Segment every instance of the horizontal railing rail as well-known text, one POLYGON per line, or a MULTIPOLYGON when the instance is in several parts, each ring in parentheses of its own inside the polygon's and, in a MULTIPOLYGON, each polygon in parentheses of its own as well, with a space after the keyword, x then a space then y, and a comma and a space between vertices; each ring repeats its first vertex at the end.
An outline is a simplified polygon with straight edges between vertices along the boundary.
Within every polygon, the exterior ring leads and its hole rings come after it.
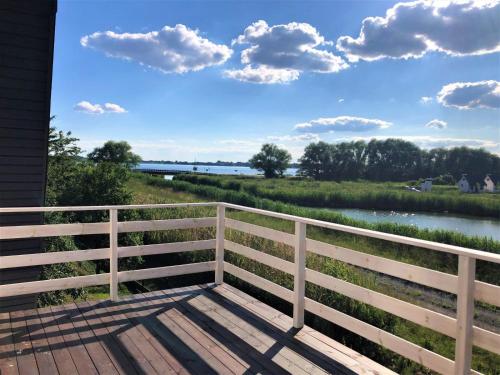
POLYGON ((357 334, 439 373, 467 374, 476 372, 471 369, 472 345, 500 355, 500 335, 474 325, 474 301, 480 301, 500 308, 500 286, 475 280, 475 267, 478 260, 500 264, 500 255, 492 253, 327 222, 227 203, 203 203, 156 204, 150 205, 54 207, 0 208, 0 214, 21 213, 79 211, 109 211, 109 222, 8 226, 0 227, 0 240, 46 237, 100 234, 109 235, 109 248, 4 256, 0 256, 0 269, 4 269, 61 263, 110 259, 109 273, 0 285, 0 297, 21 295, 97 285, 109 285, 111 300, 118 300, 118 283, 140 280, 214 271, 216 284, 222 283, 224 272, 277 296, 293 305, 293 319, 295 328, 302 328, 307 311, 357 334), (454 317, 348 282, 306 267, 306 253, 318 255, 417 284, 457 295, 457 311, 454 317), (456 340, 454 361, 395 335, 305 296, 306 281, 442 334, 456 340), (451 274, 414 265, 307 238, 306 232, 309 225, 456 255, 458 259, 458 275, 451 274), (176 230, 216 227, 214 239, 132 246, 118 246, 118 233, 176 230), (119 258, 215 249, 215 261, 124 271, 118 269, 119 258), (118 211, 125 210, 192 208, 197 207, 217 207, 216 217, 204 217, 162 220, 118 221, 118 211), (224 260, 226 250, 293 276, 295 287, 291 290, 224 260), (289 261, 238 243, 226 238, 226 230, 241 232, 287 245, 294 250, 294 261, 289 261), (295 230, 293 234, 226 217, 226 209, 251 213, 294 222, 295 230))

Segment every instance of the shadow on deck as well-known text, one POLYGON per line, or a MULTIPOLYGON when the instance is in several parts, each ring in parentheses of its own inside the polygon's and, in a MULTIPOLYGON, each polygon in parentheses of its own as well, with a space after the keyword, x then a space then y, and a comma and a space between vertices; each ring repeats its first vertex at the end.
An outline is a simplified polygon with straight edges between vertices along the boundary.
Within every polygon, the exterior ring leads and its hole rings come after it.
POLYGON ((393 372, 307 326, 296 332, 292 326, 292 319, 267 305, 228 285, 224 284, 216 287, 212 285, 195 286, 134 295, 117 302, 106 301, 86 302, 19 312, 0 314, 0 374, 58 374, 165 374, 169 373, 224 374, 286 373, 301 374, 318 374, 322 373, 349 374, 366 373, 385 374, 393 372))

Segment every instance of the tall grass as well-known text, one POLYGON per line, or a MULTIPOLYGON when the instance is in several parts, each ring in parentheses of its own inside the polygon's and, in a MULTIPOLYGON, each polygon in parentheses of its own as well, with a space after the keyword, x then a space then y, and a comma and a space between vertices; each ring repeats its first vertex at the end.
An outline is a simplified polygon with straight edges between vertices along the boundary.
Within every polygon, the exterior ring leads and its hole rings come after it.
MULTIPOLYGON (((306 295, 320 302, 452 359, 454 355, 454 340, 435 332, 313 284, 306 283, 306 295)), ((244 193, 207 186, 199 186, 182 181, 169 182, 156 178, 144 176, 135 179, 135 203, 162 203, 180 200, 192 201, 207 200, 225 201, 268 209, 278 208, 283 212, 302 215, 308 214, 312 216, 320 210, 298 208, 295 212, 292 205, 286 205, 256 198, 244 193), (178 192, 172 194, 172 188, 178 192)), ((316 228, 308 228, 308 237, 371 253, 390 257, 448 272, 456 271, 455 256, 441 257, 440 253, 342 233, 316 228)), ((402 374, 428 374, 432 372, 396 354, 311 314, 306 314, 306 323, 392 369, 402 374)), ((324 257, 308 253, 306 261, 307 267, 369 289, 396 296, 394 292, 379 285, 376 274, 324 257)), ((228 229, 225 234, 228 239, 289 261, 293 261, 293 249, 289 246, 237 231, 228 229)), ((225 260, 289 289, 293 289, 293 280, 290 275, 226 250, 225 260)), ((144 241, 150 243, 180 241, 209 238, 214 236, 213 229, 153 232, 144 241)), ((232 218, 287 232, 293 234, 293 222, 239 211, 227 210, 227 215, 232 218)), ((226 274, 225 281, 239 287, 287 313, 291 311, 290 305, 263 291, 226 274)), ((473 368, 492 375, 500 365, 500 357, 474 347, 473 368)), ((150 218, 171 218, 214 215, 213 208, 188 209, 150 211, 150 218)), ((150 266, 202 260, 213 259, 213 251, 196 254, 189 253, 179 254, 176 258, 157 256, 148 261, 150 266)), ((332 217, 353 225, 353 221, 335 213, 332 217)), ((498 251, 500 244, 492 243, 493 247, 498 251)), ((161 281, 156 287, 166 287, 161 281)), ((437 235, 425 230, 429 236, 437 235)), ((499 275, 490 275, 497 280, 499 275)), ((418 303, 418 298, 409 302, 418 303)), ((472 240, 464 236, 463 241, 472 240)))
MULTIPOLYGON (((326 210, 302 207, 298 206, 256 197, 248 193, 234 190, 228 190, 212 186, 196 185, 186 181, 167 181, 154 178, 150 178, 147 183, 159 186, 170 187, 175 190, 188 192, 217 201, 223 201, 299 216, 368 229, 448 244, 486 251, 500 253, 500 242, 488 238, 467 236, 453 231, 421 229, 411 226, 388 223, 369 223, 349 218, 341 214, 326 210)), ((414 264, 447 272, 457 273, 457 257, 447 253, 431 251, 406 245, 391 243, 387 241, 365 238, 345 233, 336 232, 336 237, 351 243, 358 244, 355 249, 370 252, 398 260, 409 261, 414 264)), ((478 261, 477 268, 478 278, 484 281, 499 284, 500 280, 500 275, 493 264, 489 262, 478 261)), ((321 232, 325 230, 316 229, 321 232)))
POLYGON ((188 174, 176 176, 175 180, 181 180, 197 184, 213 186, 225 189, 246 192, 259 197, 303 206, 314 207, 349 208, 443 212, 500 218, 500 194, 461 194, 455 186, 434 186, 431 193, 419 193, 407 191, 403 183, 380 183, 364 181, 352 182, 315 181, 306 179, 289 178, 281 179, 265 179, 257 177, 221 176, 214 176, 188 174))

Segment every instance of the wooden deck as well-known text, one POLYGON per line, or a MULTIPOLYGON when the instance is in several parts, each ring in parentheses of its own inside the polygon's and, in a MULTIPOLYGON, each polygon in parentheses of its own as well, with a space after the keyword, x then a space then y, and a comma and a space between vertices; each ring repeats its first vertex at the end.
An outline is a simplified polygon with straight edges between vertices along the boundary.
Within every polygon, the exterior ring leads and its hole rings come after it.
POLYGON ((187 287, 134 295, 116 302, 106 301, 86 302, 33 310, 0 314, 0 374, 7 374, 181 374, 253 374, 257 373, 278 374, 286 373, 301 374, 353 374, 358 373, 393 374, 390 370, 314 330, 306 326, 298 331, 293 328, 292 319, 267 305, 224 283, 220 286, 208 285, 187 287))

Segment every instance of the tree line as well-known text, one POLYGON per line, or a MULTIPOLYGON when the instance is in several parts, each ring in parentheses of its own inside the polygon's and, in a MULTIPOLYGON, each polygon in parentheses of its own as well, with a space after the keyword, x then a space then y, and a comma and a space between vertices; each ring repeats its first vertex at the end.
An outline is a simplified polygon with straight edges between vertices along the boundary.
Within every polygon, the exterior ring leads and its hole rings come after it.
MULTIPOLYGON (((369 142, 361 141, 344 142, 333 144, 320 141, 306 146, 303 156, 299 159, 298 175, 321 180, 350 180, 363 179, 377 181, 407 181, 421 178, 442 176, 443 180, 450 182, 456 181, 464 173, 477 178, 483 178, 487 174, 500 174, 500 157, 483 149, 473 149, 465 146, 448 149, 442 148, 436 148, 429 150, 422 149, 413 143, 399 139, 392 139, 380 140, 373 139, 369 142)), ((251 166, 264 172, 266 177, 275 177, 283 175, 289 165, 291 157, 287 151, 279 148, 275 145, 266 144, 250 161, 251 166)))

